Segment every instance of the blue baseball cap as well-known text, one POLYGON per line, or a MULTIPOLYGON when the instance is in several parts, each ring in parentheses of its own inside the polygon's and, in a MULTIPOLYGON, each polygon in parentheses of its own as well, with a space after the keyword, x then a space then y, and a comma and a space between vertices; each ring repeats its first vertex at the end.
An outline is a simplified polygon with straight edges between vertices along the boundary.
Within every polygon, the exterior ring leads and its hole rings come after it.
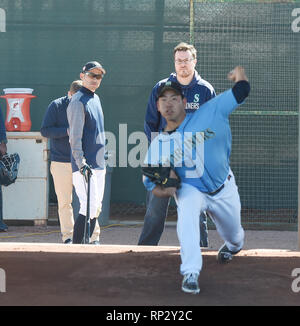
POLYGON ((99 62, 95 61, 91 61, 87 63, 83 66, 82 71, 84 73, 96 68, 100 69, 105 75, 105 70, 99 62))
POLYGON ((172 90, 176 92, 177 94, 182 96, 182 99, 184 96, 183 91, 179 83, 172 81, 168 81, 166 82, 161 84, 158 88, 157 95, 157 99, 163 95, 166 90, 172 90))

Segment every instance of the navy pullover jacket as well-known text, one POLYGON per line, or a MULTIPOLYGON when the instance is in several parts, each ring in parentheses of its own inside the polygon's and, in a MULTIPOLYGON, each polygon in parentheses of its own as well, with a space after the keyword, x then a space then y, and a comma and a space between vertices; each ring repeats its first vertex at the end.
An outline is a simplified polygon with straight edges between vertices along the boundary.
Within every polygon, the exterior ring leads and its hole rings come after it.
POLYGON ((43 120, 41 128, 41 133, 43 137, 50 138, 50 160, 60 162, 70 162, 71 160, 70 156, 71 154, 69 141, 69 137, 67 131, 68 128, 67 111, 66 111, 70 101, 68 97, 69 96, 65 96, 52 101, 48 107, 43 120))
MULTIPOLYGON (((189 85, 181 85, 184 95, 187 99, 187 104, 186 109, 187 113, 195 112, 201 105, 212 98, 216 96, 214 89, 210 83, 201 78, 197 71, 195 71, 194 77, 189 85)), ((151 132, 158 132, 162 130, 166 125, 166 121, 157 110, 157 104, 156 106, 157 96, 157 91, 160 85, 168 81, 173 81, 179 83, 176 76, 176 73, 172 73, 169 77, 160 81, 154 86, 148 102, 145 119, 144 126, 144 131, 147 137, 149 142, 151 142, 151 132)))
POLYGON ((73 173, 77 171, 86 163, 94 169, 105 169, 105 161, 104 157, 105 151, 105 142, 104 119, 101 103, 98 95, 90 91, 89 89, 82 87, 77 93, 73 95, 67 110, 67 114, 70 128, 69 134, 71 150, 71 160, 73 173))
MULTIPOLYGON (((6 130, 4 121, 3 117, 2 112, 0 112, 0 142, 4 142, 7 143, 6 130)), ((1 108, 0 110, 1 111, 1 108)))

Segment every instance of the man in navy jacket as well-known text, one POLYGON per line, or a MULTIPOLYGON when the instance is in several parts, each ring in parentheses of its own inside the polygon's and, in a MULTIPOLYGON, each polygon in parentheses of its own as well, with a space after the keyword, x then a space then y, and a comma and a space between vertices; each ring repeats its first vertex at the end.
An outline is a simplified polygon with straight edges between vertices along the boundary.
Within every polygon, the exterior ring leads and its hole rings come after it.
MULTIPOLYGON (((50 103, 46 112, 42 123, 41 132, 42 135, 50 139, 50 160, 51 162, 50 169, 53 179, 58 202, 58 210, 62 237, 62 241, 67 244, 72 242, 73 235, 74 221, 72 203, 72 192, 73 186, 72 177, 71 156, 71 152, 68 133, 67 132, 68 126, 69 128, 67 117, 67 108, 70 102, 71 97, 82 87, 82 80, 74 80, 71 85, 67 96, 56 99, 50 103)), ((99 242, 100 229, 99 225, 97 223, 91 240, 95 243, 99 242)))
POLYGON ((104 193, 106 168, 105 161, 105 140, 104 117, 101 102, 99 97, 95 92, 99 87, 106 72, 100 63, 96 61, 89 61, 82 69, 80 76, 83 85, 73 97, 67 109, 67 116, 69 124, 69 135, 71 151, 71 160, 73 176, 73 184, 79 199, 80 205, 79 214, 74 225, 73 240, 74 244, 90 243, 90 239, 102 208, 102 201, 104 193), (88 196, 88 176, 90 176, 89 186, 90 185, 89 199, 88 196))
MULTIPOLYGON (((201 78, 195 69, 197 61, 197 52, 193 45, 181 42, 174 49, 174 55, 175 69, 176 73, 172 73, 168 78, 162 80, 155 85, 149 99, 145 119, 144 130, 149 142, 166 126, 166 121, 158 112, 156 103, 157 99, 157 93, 159 86, 169 80, 180 84, 182 88, 185 98, 187 99, 186 112, 194 112, 204 103, 212 98, 216 95, 214 89, 211 84, 201 78)), ((162 234, 170 200, 169 198, 159 198, 147 191, 147 208, 145 216, 143 229, 138 242, 139 245, 157 245, 162 234)), ((205 213, 200 216, 201 247, 208 247, 207 221, 205 213)))
MULTIPOLYGON (((7 141, 5 125, 2 114, 2 111, 0 114, 0 154, 2 155, 6 154, 7 150, 7 145, 6 147, 7 141)), ((3 205, 2 192, 2 188, 0 185, 0 232, 6 232, 8 231, 8 227, 7 226, 3 221, 3 205)))

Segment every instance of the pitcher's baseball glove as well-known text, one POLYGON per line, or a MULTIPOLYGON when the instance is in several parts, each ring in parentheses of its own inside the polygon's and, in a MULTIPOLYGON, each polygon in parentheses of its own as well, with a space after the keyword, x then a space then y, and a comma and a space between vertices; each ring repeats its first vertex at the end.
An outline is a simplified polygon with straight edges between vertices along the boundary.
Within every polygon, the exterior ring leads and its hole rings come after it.
POLYGON ((170 175, 171 170, 172 170, 176 173, 173 169, 170 167, 165 167, 161 165, 157 166, 159 167, 153 167, 149 166, 145 167, 142 167, 142 173, 152 181, 152 182, 165 188, 172 187, 180 188, 180 184, 181 182, 179 176, 176 174, 178 178, 171 178, 170 175))

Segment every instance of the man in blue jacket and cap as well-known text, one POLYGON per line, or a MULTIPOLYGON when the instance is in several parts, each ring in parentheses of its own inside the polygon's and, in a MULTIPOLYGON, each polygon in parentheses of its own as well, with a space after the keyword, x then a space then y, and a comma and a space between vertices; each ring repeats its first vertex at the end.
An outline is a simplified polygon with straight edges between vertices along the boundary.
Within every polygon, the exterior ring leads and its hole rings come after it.
MULTIPOLYGON (((72 165, 71 167, 71 151, 68 132, 67 108, 73 95, 82 87, 82 80, 74 80, 71 84, 67 95, 54 100, 50 104, 47 109, 41 127, 41 135, 50 139, 50 171, 52 176, 58 204, 58 212, 63 243, 68 244, 72 243, 74 223, 74 217, 72 204, 73 194, 72 165)), ((91 240, 94 245, 99 243, 100 228, 97 222, 91 240)))
POLYGON ((100 63, 96 61, 90 61, 84 65, 80 74, 80 78, 83 85, 72 98, 67 109, 67 115, 69 126, 69 136, 71 151, 71 158, 73 182, 80 204, 79 214, 74 225, 73 240, 73 244, 89 243, 92 234, 95 228, 97 220, 102 208, 102 201, 104 193, 106 168, 105 161, 105 140, 104 117, 101 102, 99 97, 95 92, 99 87, 106 72, 100 63), (90 185, 90 193, 88 190, 88 185, 90 185))

